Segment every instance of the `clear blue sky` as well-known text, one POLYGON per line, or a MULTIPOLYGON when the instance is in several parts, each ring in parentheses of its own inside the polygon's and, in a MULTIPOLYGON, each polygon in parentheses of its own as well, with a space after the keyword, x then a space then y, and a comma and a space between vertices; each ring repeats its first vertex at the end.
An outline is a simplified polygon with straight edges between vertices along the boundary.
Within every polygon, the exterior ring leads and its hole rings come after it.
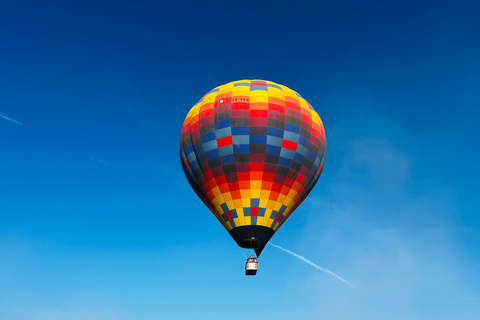
POLYGON ((4 1, 0 7, 0 320, 249 319, 452 319, 475 320, 480 318, 480 222, 478 210, 480 140, 480 6, 477 1, 282 1, 271 2, 183 1, 158 2, 118 1, 4 1), (244 277, 244 257, 229 235, 195 195, 182 172, 178 156, 179 130, 189 109, 206 91, 232 80, 259 78, 287 85, 307 99, 322 117, 326 131, 328 148, 324 173, 309 197, 271 240, 333 271, 355 285, 356 289, 269 245, 261 256, 257 277, 244 277))

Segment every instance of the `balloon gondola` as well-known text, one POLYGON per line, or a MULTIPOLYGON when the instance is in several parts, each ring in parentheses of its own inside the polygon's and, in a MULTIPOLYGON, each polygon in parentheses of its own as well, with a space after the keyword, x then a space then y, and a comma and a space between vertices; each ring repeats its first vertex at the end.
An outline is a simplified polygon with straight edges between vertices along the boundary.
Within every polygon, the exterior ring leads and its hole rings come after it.
POLYGON ((272 236, 309 194, 319 178, 324 165, 326 150, 326 140, 323 124, 318 114, 308 102, 296 92, 282 85, 273 82, 260 80, 241 80, 228 83, 212 90, 203 96, 190 110, 181 128, 180 151, 181 163, 186 176, 194 191, 211 211, 240 247, 253 249, 258 257, 272 236))
POLYGON ((256 257, 251 256, 247 258, 247 259, 245 267, 245 275, 256 275, 258 267, 258 261, 256 257))

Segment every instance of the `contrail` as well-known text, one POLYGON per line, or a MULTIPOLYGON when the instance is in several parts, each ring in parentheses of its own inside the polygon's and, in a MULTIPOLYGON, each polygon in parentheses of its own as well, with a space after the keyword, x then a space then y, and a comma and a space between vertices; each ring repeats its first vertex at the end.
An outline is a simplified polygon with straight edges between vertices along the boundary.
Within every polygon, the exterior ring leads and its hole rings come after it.
POLYGON ((23 123, 18 121, 14 119, 9 117, 2 113, 0 113, 0 117, 4 118, 4 119, 9 121, 15 124, 22 126, 23 124, 23 123))
POLYGON ((355 289, 356 289, 356 287, 346 280, 329 270, 317 265, 309 260, 289 250, 283 248, 270 242, 269 243, 269 244, 281 250, 290 254, 307 263, 319 270, 326 273, 331 275, 342 281, 355 289))
POLYGON ((103 164, 104 165, 106 165, 106 162, 100 159, 94 157, 89 154, 87 154, 87 157, 92 160, 97 161, 103 164))

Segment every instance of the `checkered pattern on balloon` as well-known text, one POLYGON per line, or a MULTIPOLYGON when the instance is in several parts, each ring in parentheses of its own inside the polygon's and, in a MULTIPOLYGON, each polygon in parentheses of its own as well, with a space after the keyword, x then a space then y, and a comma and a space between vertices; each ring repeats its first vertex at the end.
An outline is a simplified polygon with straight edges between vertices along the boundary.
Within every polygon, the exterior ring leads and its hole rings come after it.
POLYGON ((324 128, 320 117, 310 104, 296 92, 282 85, 268 81, 254 80, 242 80, 232 82, 218 87, 205 94, 189 111, 181 130, 180 153, 183 169, 193 189, 228 231, 241 226, 262 226, 270 228, 275 232, 302 202, 312 189, 321 174, 325 160, 326 144, 324 128))

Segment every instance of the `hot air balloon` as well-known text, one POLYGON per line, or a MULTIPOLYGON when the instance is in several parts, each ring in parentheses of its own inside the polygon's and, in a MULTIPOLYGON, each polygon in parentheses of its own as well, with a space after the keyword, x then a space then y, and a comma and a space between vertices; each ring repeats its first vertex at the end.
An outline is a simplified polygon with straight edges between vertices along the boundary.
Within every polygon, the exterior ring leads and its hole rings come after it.
POLYGON ((231 82, 215 88, 203 96, 190 110, 181 128, 180 151, 181 163, 187 179, 195 192, 225 228, 240 247, 254 249, 258 258, 267 243, 273 235, 303 201, 314 187, 323 169, 326 151, 326 140, 323 124, 318 114, 308 102, 296 92, 282 85, 273 82, 260 80, 241 80, 231 82))

